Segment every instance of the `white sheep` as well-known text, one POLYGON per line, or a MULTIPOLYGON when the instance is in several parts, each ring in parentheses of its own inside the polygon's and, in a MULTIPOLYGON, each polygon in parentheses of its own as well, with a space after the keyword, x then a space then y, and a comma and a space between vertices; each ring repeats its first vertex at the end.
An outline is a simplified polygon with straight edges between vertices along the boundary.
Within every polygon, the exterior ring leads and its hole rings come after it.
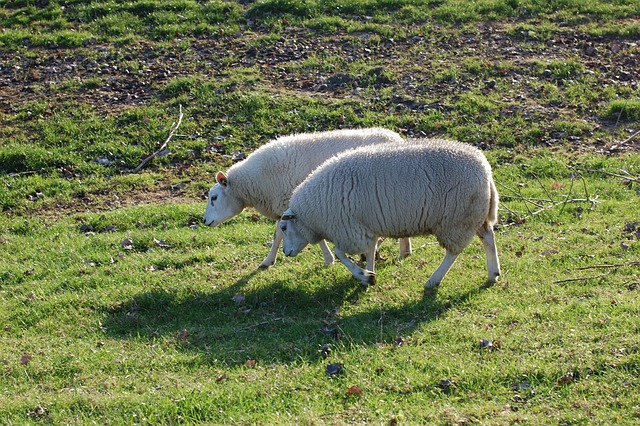
POLYGON ((334 242, 336 257, 345 264, 352 274, 366 285, 375 283, 374 261, 377 242, 380 237, 405 238, 420 235, 434 234, 446 251, 445 258, 426 283, 427 288, 435 287, 440 283, 458 256, 476 234, 482 241, 486 255, 489 282, 496 282, 500 269, 493 229, 497 221, 498 195, 493 181, 491 167, 482 152, 472 146, 453 141, 424 139, 408 141, 404 145, 391 147, 382 145, 367 147, 343 153, 327 161, 304 180, 291 196, 289 208, 281 217, 280 228, 284 236, 283 251, 286 256, 295 256, 308 244, 325 239, 334 242), (346 257, 345 253, 366 254, 367 270, 359 267, 346 257))
MULTIPOLYGON (((347 129, 322 132, 296 134, 278 138, 262 146, 249 155, 246 159, 232 166, 227 173, 220 172, 216 174, 216 183, 209 191, 208 202, 204 215, 205 224, 214 227, 239 214, 246 208, 253 207, 261 214, 277 221, 271 250, 259 268, 267 268, 275 264, 282 237, 278 224, 280 217, 288 207, 289 199, 294 190, 312 171, 326 160, 343 151, 367 145, 380 144, 388 144, 393 147, 404 144, 404 139, 398 134, 390 130, 379 128, 347 129)), ((320 243, 325 265, 331 265, 334 261, 333 254, 324 241, 315 241, 320 243)), ((400 242, 400 254, 403 258, 411 252, 410 240, 403 238, 400 242)))

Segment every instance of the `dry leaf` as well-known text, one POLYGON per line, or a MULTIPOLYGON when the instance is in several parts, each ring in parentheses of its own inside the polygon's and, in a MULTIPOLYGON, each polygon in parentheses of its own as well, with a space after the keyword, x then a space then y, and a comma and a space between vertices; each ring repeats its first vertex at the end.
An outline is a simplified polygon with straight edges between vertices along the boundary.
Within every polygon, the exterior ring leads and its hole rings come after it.
POLYGON ((320 330, 326 334, 332 337, 336 340, 340 340, 340 334, 338 329, 329 327, 330 326, 322 326, 320 330))
POLYGON ((439 387, 445 391, 448 391, 455 386, 455 382, 451 379, 441 379, 439 383, 439 387))
POLYGON ((551 186, 551 187, 553 190, 557 190, 561 189, 565 187, 564 183, 558 182, 554 182, 551 186))
POLYGON ((156 245, 161 248, 168 249, 172 248, 171 247, 170 245, 166 244, 165 240, 159 240, 155 238, 153 240, 156 245))
POLYGON ((357 396, 362 395, 363 391, 359 386, 355 385, 354 385, 347 390, 346 393, 347 396, 352 396, 356 395, 357 396))
POLYGON ((32 418, 38 418, 43 416, 46 415, 46 409, 39 405, 34 410, 27 413, 27 417, 32 418))
POLYGON ((84 224, 80 226, 79 231, 83 233, 92 233, 94 232, 94 228, 90 225, 88 225, 84 224))
POLYGON ((128 250, 132 250, 134 247, 134 243, 132 239, 128 238, 123 240, 122 240, 120 244, 123 249, 128 250))
POLYGON ((188 339, 189 335, 188 331, 186 329, 182 329, 177 335, 177 340, 181 341, 185 341, 188 339))
POLYGON ((559 253, 559 251, 556 247, 549 249, 541 253, 542 256, 547 257, 551 255, 559 253))
POLYGON ((231 300, 238 304, 242 304, 245 300, 245 296, 244 296, 240 294, 237 294, 231 298, 231 300))
POLYGON ((492 349, 493 347, 493 342, 490 340, 483 338, 480 341, 480 348, 483 349, 492 349))
POLYGON ((219 383, 226 379, 227 378, 226 374, 221 374, 223 375, 218 376, 215 381, 215 383, 219 383))
POLYGON ((248 368, 255 368, 256 364, 256 360, 254 359, 250 359, 246 361, 245 366, 248 368))
POLYGON ((330 354, 332 349, 330 344, 326 344, 322 346, 319 351, 323 359, 326 359, 329 355, 330 354))
POLYGON ((531 386, 531 384, 527 381, 522 381, 524 382, 517 383, 513 383, 511 386, 511 388, 515 391, 520 391, 529 389, 531 386))
POLYGON ((32 355, 28 354, 29 353, 25 353, 21 356, 20 360, 20 364, 25 365, 27 365, 30 361, 32 359, 32 355))
POLYGON ((558 380, 558 383, 559 385, 568 384, 572 383, 575 379, 575 373, 571 371, 566 373, 558 380))
POLYGON ((343 372, 343 368, 341 364, 337 363, 334 363, 327 365, 326 370, 327 375, 330 377, 340 374, 343 372))

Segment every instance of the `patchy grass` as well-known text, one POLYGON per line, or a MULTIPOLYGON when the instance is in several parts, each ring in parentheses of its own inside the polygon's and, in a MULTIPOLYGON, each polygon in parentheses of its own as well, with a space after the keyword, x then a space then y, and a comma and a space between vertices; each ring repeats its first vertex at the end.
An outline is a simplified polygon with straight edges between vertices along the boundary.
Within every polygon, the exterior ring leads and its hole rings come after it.
POLYGON ((281 423, 284 415, 288 422, 388 422, 394 419, 416 424, 462 421, 548 423, 548 419, 632 423, 640 413, 637 378, 640 349, 637 344, 639 227, 637 219, 638 184, 605 175, 624 168, 636 178, 640 169, 637 155, 611 159, 594 156, 563 157, 541 151, 489 152, 502 197, 498 243, 504 274, 495 286, 484 288, 485 262, 478 240, 469 246, 436 292, 423 294, 423 283, 444 254, 431 237, 415 238, 413 256, 397 261, 397 244, 384 243, 377 285, 364 292, 341 264, 324 269, 316 246, 294 259, 283 259, 268 272, 255 269, 266 253, 273 224, 248 212, 216 229, 197 226, 204 207, 200 202, 124 208, 102 213, 81 213, 54 220, 31 218, 2 219, 2 318, 5 336, 0 356, 4 363, 3 422, 11 424, 33 417, 56 423, 102 419, 120 422, 281 423), (342 373, 329 378, 327 365, 340 363, 342 373), (349 396, 351 386, 358 386, 363 393, 349 396))
POLYGON ((0 326, 3 337, 0 347, 0 423, 258 424, 636 424, 640 415, 638 321, 640 227, 638 215, 640 160, 634 135, 639 126, 637 1, 546 2, 497 0, 462 3, 458 1, 176 1, 4 2, 1 9, 0 190, 0 326), (395 241, 382 244, 377 285, 364 291, 340 263, 324 269, 317 246, 264 272, 256 269, 268 250, 274 224, 249 211, 215 229, 202 227, 203 197, 215 174, 275 136, 297 132, 376 125, 394 129, 406 136, 452 137, 482 147, 493 166, 501 201, 497 241, 504 274, 495 286, 484 286, 486 267, 480 243, 471 243, 437 291, 424 293, 423 284, 444 255, 432 237, 415 237, 413 255, 400 261, 395 241), (185 118, 165 151, 134 175, 130 171, 163 143, 182 106, 185 118))

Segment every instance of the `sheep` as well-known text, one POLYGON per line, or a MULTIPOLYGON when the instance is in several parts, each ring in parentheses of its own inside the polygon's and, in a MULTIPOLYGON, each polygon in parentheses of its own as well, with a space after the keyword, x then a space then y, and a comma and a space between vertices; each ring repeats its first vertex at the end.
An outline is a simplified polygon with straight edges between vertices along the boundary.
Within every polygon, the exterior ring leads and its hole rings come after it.
POLYGON ((493 227, 497 221, 498 197, 490 166, 485 156, 476 148, 456 141, 432 139, 416 139, 399 146, 376 145, 346 152, 328 160, 305 179, 295 190, 290 198, 289 207, 282 215, 279 226, 283 236, 283 251, 286 256, 295 256, 307 245, 324 239, 334 243, 336 256, 365 286, 375 283, 375 249, 379 237, 405 238, 420 235, 434 234, 446 253, 444 259, 425 284, 427 290, 440 284, 458 256, 477 233, 482 241, 486 255, 489 282, 496 282, 500 272, 493 227), (358 267, 345 254, 366 254, 366 269, 358 267))
MULTIPOLYGON (((214 227, 239 214, 247 207, 254 207, 260 214, 277 221, 271 251, 259 266, 263 270, 275 264, 282 237, 278 225, 280 217, 287 208, 289 199, 293 191, 313 170, 327 159, 343 151, 366 145, 385 144, 396 146, 404 143, 404 139, 393 131, 381 128, 368 128, 366 129, 346 129, 312 133, 295 134, 278 138, 262 146, 249 155, 246 159, 232 166, 226 173, 220 172, 216 173, 216 183, 209 191, 208 202, 204 215, 205 225, 214 227)), ((319 241, 326 266, 334 262, 333 254, 324 241, 319 241)), ((411 251, 410 239, 402 239, 400 243, 400 257, 407 256, 411 251)))

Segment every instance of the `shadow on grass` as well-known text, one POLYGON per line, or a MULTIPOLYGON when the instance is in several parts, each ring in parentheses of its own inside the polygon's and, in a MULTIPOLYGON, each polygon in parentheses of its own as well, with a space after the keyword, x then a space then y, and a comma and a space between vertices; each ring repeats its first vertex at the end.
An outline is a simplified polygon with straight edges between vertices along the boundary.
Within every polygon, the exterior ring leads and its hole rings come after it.
POLYGON ((252 286, 251 281, 261 271, 255 270, 245 275, 230 286, 210 292, 185 296, 162 290, 142 293, 115 308, 108 309, 103 322, 108 334, 115 338, 155 339, 173 340, 182 350, 198 352, 214 361, 235 364, 254 358, 266 359, 272 362, 288 363, 298 360, 318 360, 318 348, 327 343, 348 348, 356 345, 393 344, 398 337, 410 335, 420 325, 436 319, 454 305, 463 303, 481 292, 486 286, 478 287, 457 296, 453 302, 438 301, 437 289, 427 290, 422 298, 414 299, 398 307, 385 307, 375 306, 346 315, 341 314, 340 307, 346 303, 357 305, 367 290, 350 277, 316 286, 303 288, 292 286, 290 279, 274 281, 262 286, 252 286))

